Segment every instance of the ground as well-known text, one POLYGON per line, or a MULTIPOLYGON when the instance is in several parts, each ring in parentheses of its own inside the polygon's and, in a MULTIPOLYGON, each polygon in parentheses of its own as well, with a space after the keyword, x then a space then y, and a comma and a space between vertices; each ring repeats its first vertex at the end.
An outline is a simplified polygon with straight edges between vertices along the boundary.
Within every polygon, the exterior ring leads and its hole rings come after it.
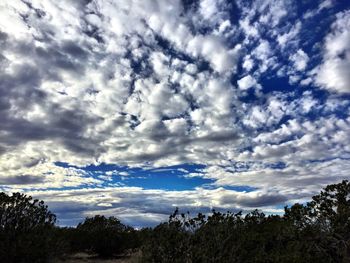
POLYGON ((55 263, 135 263, 139 262, 140 254, 141 253, 137 252, 130 255, 125 256, 121 256, 117 258, 107 259, 103 259, 99 258, 95 255, 93 255, 85 253, 77 253, 73 255, 69 256, 65 259, 60 259, 62 260, 55 261, 55 263))

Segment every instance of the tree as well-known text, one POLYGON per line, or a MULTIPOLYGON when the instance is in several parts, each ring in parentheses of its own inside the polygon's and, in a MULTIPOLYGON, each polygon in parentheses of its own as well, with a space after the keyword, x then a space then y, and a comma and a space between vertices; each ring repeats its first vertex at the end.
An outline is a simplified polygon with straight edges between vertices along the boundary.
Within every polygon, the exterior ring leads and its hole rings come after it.
POLYGON ((315 262, 350 262, 350 184, 347 180, 337 184, 329 185, 319 194, 314 196, 311 201, 305 204, 295 204, 290 207, 286 207, 284 216, 276 215, 266 215, 256 210, 244 216, 240 212, 236 214, 228 212, 226 213, 214 212, 207 217, 201 214, 196 217, 192 218, 187 214, 180 214, 178 209, 169 217, 169 221, 145 232, 147 237, 142 248, 142 255, 144 262, 261 262, 284 262, 288 263, 315 262))
POLYGON ((306 256, 310 256, 319 262, 350 262, 350 183, 345 180, 340 183, 329 185, 321 191, 321 193, 312 197, 312 201, 305 204, 296 204, 290 207, 286 207, 284 218, 295 226, 299 242, 298 241, 299 250, 304 250, 306 256))
POLYGON ((86 218, 84 222, 78 224, 77 229, 77 238, 79 239, 80 249, 86 249, 93 252, 97 253, 100 257, 107 257, 112 256, 115 254, 119 254, 128 248, 132 247, 131 241, 127 238, 131 232, 133 234, 133 229, 121 223, 119 219, 112 217, 106 218, 105 216, 97 215, 90 218, 86 218), (125 242, 128 240, 130 243, 125 242))
POLYGON ((179 215, 179 211, 176 207, 176 210, 169 217, 168 222, 162 223, 157 226, 152 230, 147 233, 148 235, 143 245, 142 250, 143 262, 172 262, 176 263, 185 262, 183 263, 189 262, 189 255, 191 247, 189 243, 191 230, 190 232, 189 218, 184 214, 179 215))
POLYGON ((14 193, 10 196, 4 193, 0 193, 0 262, 5 262, 10 263, 14 262, 18 263, 25 262, 47 262, 49 259, 55 252, 53 249, 53 240, 52 231, 57 217, 47 209, 49 208, 43 202, 20 193, 14 193))
POLYGON ((350 181, 345 180, 340 183, 327 186, 320 194, 313 197, 312 205, 314 206, 318 217, 322 218, 322 220, 325 224, 329 224, 331 230, 330 237, 330 242, 334 249, 336 254, 340 255, 341 260, 344 262, 350 262, 350 181))

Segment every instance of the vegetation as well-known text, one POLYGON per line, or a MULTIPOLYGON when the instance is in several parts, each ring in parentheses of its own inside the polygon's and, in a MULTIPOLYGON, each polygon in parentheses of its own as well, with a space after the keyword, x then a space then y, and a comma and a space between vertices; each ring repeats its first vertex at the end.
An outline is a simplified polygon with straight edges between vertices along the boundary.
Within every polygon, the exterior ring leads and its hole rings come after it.
POLYGON ((0 262, 12 263, 31 262, 45 262, 55 254, 55 250, 54 248, 56 240, 53 229, 57 217, 48 210, 43 201, 36 200, 19 193, 15 193, 9 196, 4 193, 0 193, 0 262))
POLYGON ((96 253, 102 257, 110 257, 114 255, 119 255, 131 250, 140 250, 142 255, 141 262, 350 262, 350 184, 347 180, 338 184, 329 185, 309 202, 305 204, 296 204, 290 207, 285 207, 285 212, 283 216, 275 215, 267 215, 256 210, 244 216, 241 212, 237 213, 228 212, 224 213, 213 211, 210 217, 202 214, 192 217, 187 213, 181 213, 176 209, 167 222, 160 224, 154 228, 148 228, 137 231, 123 224, 115 217, 96 216, 91 218, 87 218, 75 228, 62 228, 54 227, 55 217, 42 202, 17 193, 10 196, 0 193, 0 262, 49 262, 55 255, 83 251, 96 253))
POLYGON ((103 257, 109 257, 121 253, 127 249, 131 249, 138 245, 132 238, 135 234, 135 230, 128 226, 123 225, 117 218, 113 217, 107 218, 103 216, 98 215, 92 218, 88 218, 82 223, 78 224, 75 232, 75 236, 73 236, 76 246, 76 250, 87 250, 98 254, 103 257))
POLYGON ((170 217, 168 222, 159 225, 151 231, 147 240, 142 249, 144 262, 350 262, 350 182, 344 181, 339 184, 327 186, 320 194, 315 196, 306 205, 296 204, 291 207, 286 207, 284 216, 272 215, 267 216, 256 210, 243 217, 241 213, 234 214, 229 212, 225 213, 214 212, 207 219, 201 214, 194 218, 190 218, 188 214, 179 214, 177 209, 170 217))

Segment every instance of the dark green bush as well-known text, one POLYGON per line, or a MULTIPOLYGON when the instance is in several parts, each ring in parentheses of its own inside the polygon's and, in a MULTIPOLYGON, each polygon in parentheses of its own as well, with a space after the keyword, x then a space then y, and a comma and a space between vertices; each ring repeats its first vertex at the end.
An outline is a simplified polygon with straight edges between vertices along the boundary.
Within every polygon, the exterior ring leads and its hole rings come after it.
POLYGON ((265 263, 282 262, 288 263, 319 262, 350 262, 350 184, 347 180, 341 183, 327 186, 320 194, 314 196, 311 201, 305 204, 296 204, 290 207, 286 207, 284 216, 274 215, 267 216, 256 210, 244 216, 240 213, 223 213, 215 211, 209 216, 199 214, 195 217, 190 217, 189 213, 181 214, 178 209, 170 216, 168 222, 162 223, 154 228, 148 228, 137 231, 123 224, 115 217, 108 218, 98 215, 91 218, 87 218, 75 228, 63 228, 55 227, 56 216, 48 210, 43 201, 34 200, 30 197, 17 193, 10 196, 4 193, 0 193, 0 262, 11 263, 48 262, 58 256, 81 251, 96 253, 102 257, 108 257, 125 253, 140 248, 142 252, 142 262, 184 262, 210 262, 257 262, 265 263))
POLYGON ((147 230, 142 248, 143 262, 262 262, 296 262, 350 262, 350 184, 347 180, 341 183, 328 186, 320 194, 313 197, 311 202, 304 204, 296 204, 290 207, 286 207, 284 216, 272 215, 268 216, 256 210, 244 216, 240 213, 234 214, 229 212, 223 213, 213 211, 212 215, 207 218, 201 214, 192 219, 188 214, 179 214, 178 209, 170 217, 168 222, 160 224, 152 230, 147 230))
POLYGON ((15 193, 10 196, 4 193, 0 193, 0 262, 12 263, 31 262, 46 262, 58 252, 56 248, 56 239, 54 233, 54 225, 57 217, 49 211, 43 201, 35 200, 23 194, 15 193))
POLYGON ((97 215, 91 218, 86 218, 84 222, 77 225, 74 241, 78 249, 83 250, 87 250, 96 253, 102 257, 109 257, 123 252, 128 249, 131 249, 138 245, 136 240, 137 238, 135 232, 132 228, 125 225, 120 222, 117 218, 113 217, 107 218, 103 216, 97 215))

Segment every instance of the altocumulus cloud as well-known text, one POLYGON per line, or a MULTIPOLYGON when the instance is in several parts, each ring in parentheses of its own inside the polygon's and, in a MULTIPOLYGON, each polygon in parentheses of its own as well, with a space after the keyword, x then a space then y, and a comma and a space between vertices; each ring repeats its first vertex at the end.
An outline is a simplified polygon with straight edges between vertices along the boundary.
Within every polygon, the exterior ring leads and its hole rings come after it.
POLYGON ((64 1, 6 0, 0 3, 0 186, 3 191, 23 191, 46 200, 63 224, 74 224, 85 216, 100 213, 115 215, 134 225, 151 225, 163 219, 177 206, 190 211, 208 211, 212 208, 249 211, 254 206, 270 213, 279 212, 284 204, 306 200, 323 186, 349 177, 350 163, 350 6, 344 1, 319 0, 308 3, 286 0, 243 1, 207 0, 190 1, 150 0, 109 1, 95 0, 64 1))

